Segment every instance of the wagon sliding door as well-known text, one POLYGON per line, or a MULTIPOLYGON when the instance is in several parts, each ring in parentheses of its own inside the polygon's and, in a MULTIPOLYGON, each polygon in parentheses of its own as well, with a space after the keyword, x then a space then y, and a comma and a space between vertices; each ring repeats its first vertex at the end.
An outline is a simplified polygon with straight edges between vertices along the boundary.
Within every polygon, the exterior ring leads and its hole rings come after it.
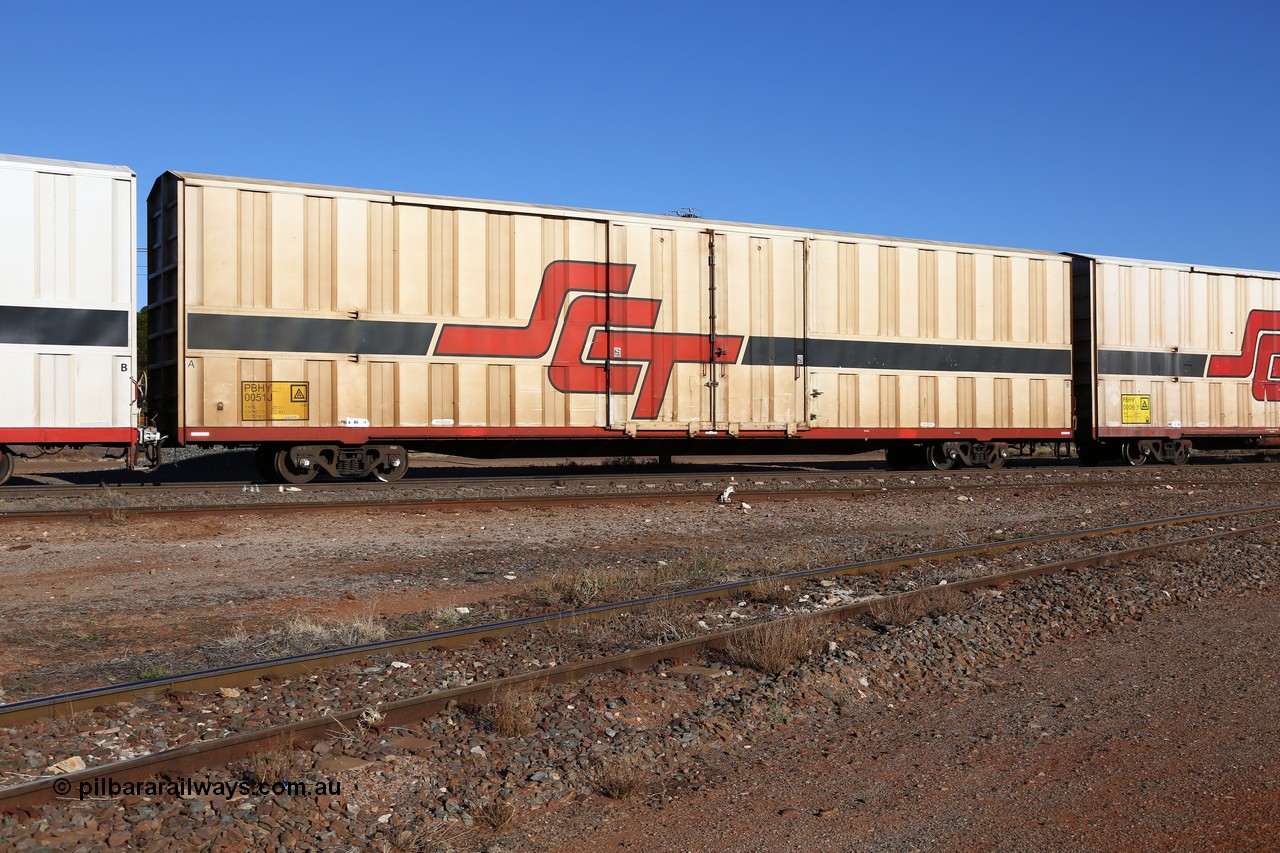
POLYGON ((609 355, 610 427, 635 432, 658 429, 687 431, 691 434, 737 432, 745 430, 793 431, 804 423, 805 377, 803 372, 805 257, 804 241, 793 238, 704 229, 681 223, 668 228, 616 223, 610 229, 610 263, 635 267, 627 292, 609 294, 609 324, 602 344, 598 335, 593 350, 609 355))
POLYGON ((716 272, 716 335, 720 363, 717 368, 715 419, 718 428, 732 432, 757 431, 793 433, 808 428, 808 371, 806 367, 806 292, 809 274, 807 241, 788 235, 775 236, 732 232, 715 234, 716 272))

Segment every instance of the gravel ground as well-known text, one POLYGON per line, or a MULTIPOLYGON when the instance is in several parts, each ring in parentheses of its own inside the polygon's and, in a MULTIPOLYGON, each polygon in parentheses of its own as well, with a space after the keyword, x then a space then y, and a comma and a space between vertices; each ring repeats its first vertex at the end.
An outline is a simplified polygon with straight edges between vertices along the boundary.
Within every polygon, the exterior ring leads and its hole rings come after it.
MULTIPOLYGON (((26 824, 0 818, 0 840, 17 849, 69 849, 101 843, 145 849, 263 849, 578 849, 585 844, 652 849, 1267 849, 1276 821, 1274 582, 1274 536, 1254 536, 1117 569, 1035 581, 975 599, 960 611, 885 630, 851 625, 822 637, 822 656, 773 678, 726 659, 541 691, 522 712, 529 730, 500 735, 496 709, 458 709, 412 729, 383 729, 375 720, 304 752, 280 749, 274 760, 289 777, 344 782, 340 796, 129 797, 61 806, 26 824), (617 802, 598 793, 629 779, 638 790, 617 802)), ((559 572, 612 571, 711 553, 728 562, 785 565, 866 558, 994 538, 1265 502, 1277 489, 1177 488, 1141 482, 1085 491, 880 496, 841 502, 753 502, 753 509, 655 505, 616 512, 499 510, 467 517, 369 511, 268 523, 246 516, 196 522, 9 524, 1 562, 4 688, 12 694, 61 680, 64 687, 147 663, 209 659, 212 639, 247 623, 258 636, 289 616, 374 612, 383 623, 432 616, 442 607, 481 602, 559 572)), ((82 719, 79 734, 110 738, 109 726, 82 719)))
POLYGON ((440 608, 477 607, 497 596, 544 582, 549 576, 608 572, 697 558, 778 570, 863 560, 1019 536, 1262 503, 1278 486, 1244 495, 1232 482, 1185 489, 1140 480, 1110 487, 912 493, 908 491, 865 492, 843 501, 758 501, 745 489, 737 495, 752 507, 659 503, 602 510, 590 507, 494 509, 466 513, 359 510, 344 514, 257 516, 248 507, 243 514, 198 518, 4 523, 8 544, 0 548, 0 693, 12 699, 241 661, 246 653, 235 637, 260 638, 300 617, 325 622, 374 617, 393 637, 432 623, 440 608))

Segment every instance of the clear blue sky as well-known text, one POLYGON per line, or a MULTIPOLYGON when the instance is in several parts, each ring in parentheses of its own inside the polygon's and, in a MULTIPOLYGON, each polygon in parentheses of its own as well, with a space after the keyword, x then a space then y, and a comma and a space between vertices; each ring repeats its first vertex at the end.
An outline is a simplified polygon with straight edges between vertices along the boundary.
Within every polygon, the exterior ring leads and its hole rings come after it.
POLYGON ((0 152, 124 164, 139 173, 140 206, 156 175, 167 169, 653 213, 692 205, 711 218, 888 235, 1280 270, 1280 5, 1263 2, 754 3, 750 2, 259 3, 23 3, 6 8, 0 152))

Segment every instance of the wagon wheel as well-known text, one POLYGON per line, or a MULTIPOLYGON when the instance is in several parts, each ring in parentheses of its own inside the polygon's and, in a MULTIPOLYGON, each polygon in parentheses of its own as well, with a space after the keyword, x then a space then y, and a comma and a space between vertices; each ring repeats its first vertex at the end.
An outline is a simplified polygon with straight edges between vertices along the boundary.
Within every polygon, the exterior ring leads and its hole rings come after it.
POLYGON ((1188 464, 1190 456, 1190 445, 1186 442, 1179 441, 1175 443, 1170 460, 1171 464, 1178 466, 1182 466, 1188 464))
POLYGON ((318 469, 314 466, 303 468, 295 465, 289 458, 289 448, 284 448, 276 452, 274 458, 274 473, 285 482, 295 484, 304 484, 313 481, 318 473, 318 469))
POLYGON ((373 473, 373 477, 383 482, 393 482, 402 479, 407 473, 409 467, 407 457, 400 465, 394 466, 379 466, 374 468, 373 473))
POLYGON ((929 445, 925 452, 927 460, 930 466, 937 470, 943 471, 952 469, 956 463, 956 458, 947 454, 943 448, 942 444, 929 445))
POLYGON ((10 477, 15 467, 14 458, 8 451, 0 448, 0 485, 3 485, 10 477))
POLYGON ((1141 448, 1137 441, 1124 442, 1121 446, 1121 456, 1124 462, 1135 467, 1143 465, 1147 460, 1147 455, 1141 448))
POLYGON ((985 466, 990 469, 998 469, 1003 468, 1007 460, 1007 456, 1001 453, 999 447, 992 445, 987 449, 984 461, 985 466))

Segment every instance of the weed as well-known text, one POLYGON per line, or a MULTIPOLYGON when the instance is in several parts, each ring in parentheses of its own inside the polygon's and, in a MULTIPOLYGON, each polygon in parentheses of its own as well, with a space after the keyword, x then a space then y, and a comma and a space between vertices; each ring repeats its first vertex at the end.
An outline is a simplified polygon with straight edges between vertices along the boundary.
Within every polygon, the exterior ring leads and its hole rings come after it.
POLYGON ((789 584, 783 578, 776 576, 761 577, 750 585, 748 593, 752 600, 763 603, 781 606, 793 603, 797 597, 789 584))
POLYGON ((269 744, 265 749, 251 753, 242 766, 242 775, 248 781, 259 784, 270 785, 280 782, 290 781, 291 777, 296 777, 298 769, 292 737, 279 739, 269 744))
POLYGON ((923 600, 923 608, 926 615, 936 618, 955 612, 963 608, 965 604, 965 595, 956 586, 943 584, 932 587, 921 593, 923 600))
POLYGON ((726 574, 726 567, 723 559, 698 550, 686 557, 673 560, 664 565, 658 565, 650 569, 654 585, 677 588, 697 584, 702 581, 718 578, 726 574))
POLYGON ((645 638, 655 643, 675 642, 693 635, 696 630, 694 623, 685 607, 678 602, 671 599, 664 598, 651 603, 643 611, 644 618, 645 638))
POLYGON ((617 800, 627 799, 639 791, 648 775, 633 756, 614 754, 596 758, 592 763, 587 775, 594 789, 601 795, 617 800))
POLYGON ((140 671, 137 679, 142 681, 168 677, 172 673, 166 668, 159 665, 151 665, 140 671))
POLYGON ((387 638, 387 630, 371 611, 348 621, 318 622, 302 616, 296 616, 262 634, 251 634, 239 623, 232 633, 218 642, 223 648, 269 656, 280 656, 303 653, 323 649, 359 645, 381 641, 387 638))
POLYGON ((473 806, 470 809, 477 821, 495 831, 499 831, 511 823, 516 814, 516 806, 508 800, 495 798, 473 806))
POLYGON ((623 589, 629 576, 621 571, 601 571, 586 567, 577 574, 555 574, 545 584, 546 591, 545 597, 552 606, 566 605, 572 608, 584 608, 615 590, 623 589))
POLYGON ((373 707, 366 707, 359 715, 357 719, 358 726, 365 729, 371 728, 382 722, 384 718, 383 714, 373 707))
POLYGON ((535 716, 539 703, 539 696, 529 692, 520 692, 511 686, 498 691, 488 711, 486 721, 495 733, 505 737, 519 737, 531 731, 535 724, 535 716))
POLYGON ((458 845, 471 830, 453 824, 432 820, 428 809, 426 817, 421 817, 421 807, 409 811, 420 819, 418 825, 403 829, 396 834, 394 844, 383 843, 381 850, 385 853, 453 853, 461 849, 458 845))
POLYGON ((734 635, 726 645, 725 654, 734 663, 755 669, 767 675, 776 677, 797 662, 813 655, 818 648, 820 642, 817 622, 811 616, 772 620, 744 630, 734 635))
POLYGON ((883 598, 871 605, 868 612, 873 623, 878 627, 885 628, 910 624, 916 620, 922 613, 921 601, 916 594, 900 594, 883 598))
POLYGON ((769 721, 779 725, 784 725, 790 722, 791 718, 789 708, 779 700, 775 699, 768 702, 765 712, 765 716, 769 721))
POLYGON ((101 519, 103 523, 115 525, 123 525, 129 523, 129 518, 127 512, 122 509, 113 507, 108 509, 101 519))
POLYGON ((439 626, 446 629, 460 626, 470 621, 472 617, 470 613, 465 613, 459 612, 457 608, 449 607, 440 607, 432 615, 433 621, 439 626))

